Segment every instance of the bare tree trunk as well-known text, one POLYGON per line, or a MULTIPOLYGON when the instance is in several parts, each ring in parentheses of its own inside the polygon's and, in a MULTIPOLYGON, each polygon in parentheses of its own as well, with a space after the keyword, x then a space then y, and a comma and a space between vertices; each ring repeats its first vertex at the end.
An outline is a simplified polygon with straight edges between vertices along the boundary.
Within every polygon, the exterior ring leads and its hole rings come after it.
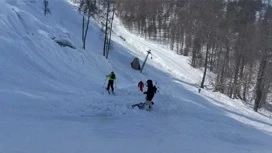
POLYGON ((186 32, 185 35, 185 43, 184 56, 188 56, 189 54, 189 49, 190 49, 192 45, 191 40, 192 42, 192 34, 190 32, 186 32))
POLYGON ((84 43, 84 37, 85 23, 85 16, 83 12, 82 23, 82 40, 84 43))
POLYGON ((240 85, 239 83, 236 87, 236 93, 235 93, 237 97, 240 97, 238 98, 243 99, 241 95, 241 90, 243 83, 242 85, 242 80, 245 81, 244 79, 244 75, 245 61, 243 57, 242 56, 240 68, 238 69, 240 69, 239 72, 239 79, 237 80, 240 80, 240 85))
POLYGON ((108 2, 108 6, 106 18, 105 31, 104 43, 103 52, 103 56, 106 56, 106 51, 107 47, 106 47, 108 36, 107 32, 108 30, 108 23, 109 9, 109 0, 108 2))
POLYGON ((237 87, 238 78, 239 70, 241 57, 239 54, 238 56, 235 63, 236 63, 235 66, 234 76, 233 85, 233 90, 232 88, 233 93, 231 94, 234 95, 230 97, 234 98, 237 98, 237 94, 238 88, 237 90, 238 86, 237 87))
POLYGON ((180 52, 180 48, 179 43, 176 43, 176 52, 179 56, 180 52))
MULTIPOLYGON (((223 60, 222 58, 220 55, 217 59, 217 60, 221 61, 222 59, 223 61, 221 65, 218 64, 222 62, 217 62, 217 66, 216 66, 218 71, 215 88, 216 91, 221 91, 219 92, 223 93, 225 92, 224 88, 225 90, 225 83, 224 85, 225 75, 225 70, 227 66, 226 67, 227 63, 228 59, 229 60, 228 56, 229 58, 228 51, 229 53, 228 49, 228 47, 224 57, 223 56, 223 60)), ((220 50, 222 50, 221 48, 220 50)))
POLYGON ((83 49, 85 49, 86 41, 88 30, 89 26, 90 16, 88 16, 86 28, 84 33, 83 44, 83 49))
POLYGON ((199 50, 201 49, 200 40, 199 38, 195 38, 194 41, 194 43, 192 53, 192 57, 191 61, 192 59, 191 65, 192 67, 196 67, 197 65, 197 61, 196 63, 197 57, 197 53, 201 52, 199 50))
POLYGON ((183 55, 184 55, 184 46, 185 36, 183 35, 185 35, 183 31, 181 38, 181 43, 180 54, 183 55))
POLYGON ((200 87, 200 88, 204 88, 204 85, 206 74, 207 69, 208 61, 209 47, 207 43, 206 50, 206 54, 205 61, 204 72, 202 80, 200 87))
POLYGON ((264 76, 267 63, 267 61, 263 58, 261 61, 259 69, 257 81, 256 88, 256 96, 253 110, 256 112, 257 112, 259 107, 260 107, 261 102, 263 98, 264 82, 264 76))
POLYGON ((242 96, 242 100, 245 101, 246 101, 247 98, 246 97, 247 92, 248 88, 248 84, 246 83, 244 83, 242 96))
POLYGON ((44 16, 46 16, 46 14, 50 13, 50 10, 48 6, 49 4, 48 0, 44 0, 44 16))
POLYGON ((230 82, 228 86, 228 95, 231 99, 233 95, 233 88, 234 90, 233 86, 233 82, 232 84, 233 80, 233 77, 231 77, 230 80, 230 82))
POLYGON ((109 53, 111 42, 111 38, 112 30, 113 22, 115 13, 114 4, 113 7, 113 15, 111 21, 110 34, 108 42, 109 40, 108 45, 107 51, 106 58, 107 60, 108 58, 109 53))
POLYGON ((211 50, 210 63, 210 71, 213 71, 214 67, 214 56, 215 48, 215 44, 213 41, 212 49, 211 50))

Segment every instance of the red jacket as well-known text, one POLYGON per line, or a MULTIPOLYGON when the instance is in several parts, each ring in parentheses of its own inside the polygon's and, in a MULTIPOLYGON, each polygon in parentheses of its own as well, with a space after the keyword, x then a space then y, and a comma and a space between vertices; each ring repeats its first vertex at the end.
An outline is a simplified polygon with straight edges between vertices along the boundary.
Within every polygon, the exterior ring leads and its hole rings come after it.
POLYGON ((138 84, 138 87, 141 92, 143 92, 144 84, 141 80, 138 84))

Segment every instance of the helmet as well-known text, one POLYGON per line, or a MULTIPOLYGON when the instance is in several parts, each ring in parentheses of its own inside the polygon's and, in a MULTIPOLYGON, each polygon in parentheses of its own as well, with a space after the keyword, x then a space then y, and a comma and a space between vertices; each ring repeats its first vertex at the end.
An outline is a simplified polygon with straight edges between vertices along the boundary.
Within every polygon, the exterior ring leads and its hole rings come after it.
POLYGON ((149 81, 148 79, 146 83, 148 84, 152 84, 152 80, 149 79, 149 81))

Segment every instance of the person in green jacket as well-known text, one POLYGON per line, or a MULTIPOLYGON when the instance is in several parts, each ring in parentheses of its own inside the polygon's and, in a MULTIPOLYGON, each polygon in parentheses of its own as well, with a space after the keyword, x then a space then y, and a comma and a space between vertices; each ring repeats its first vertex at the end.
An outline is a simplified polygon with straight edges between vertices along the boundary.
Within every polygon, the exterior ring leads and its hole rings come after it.
POLYGON ((107 88, 106 88, 109 93, 109 90, 111 87, 112 93, 114 93, 114 89, 113 84, 114 86, 114 81, 116 78, 115 74, 113 71, 109 74, 105 76, 108 78, 109 78, 107 88))

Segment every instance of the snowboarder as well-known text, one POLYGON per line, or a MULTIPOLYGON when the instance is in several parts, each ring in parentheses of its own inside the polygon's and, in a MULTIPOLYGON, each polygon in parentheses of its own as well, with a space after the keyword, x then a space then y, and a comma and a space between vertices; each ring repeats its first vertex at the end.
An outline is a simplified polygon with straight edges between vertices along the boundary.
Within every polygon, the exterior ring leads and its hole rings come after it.
POLYGON ((106 88, 109 93, 111 92, 109 91, 111 87, 112 93, 114 93, 114 89, 113 84, 114 86, 114 81, 116 78, 115 73, 113 71, 109 74, 105 76, 108 78, 109 78, 107 88, 106 88))
POLYGON ((141 92, 143 92, 144 84, 141 80, 138 84, 138 87, 141 92))
POLYGON ((144 92, 145 95, 146 93, 146 100, 145 105, 147 106, 147 110, 151 110, 152 109, 152 105, 154 104, 152 101, 153 98, 157 90, 156 86, 153 85, 152 80, 147 80, 146 85, 147 83, 147 91, 144 92))
POLYGON ((146 102, 144 103, 140 102, 142 103, 139 103, 132 105, 132 109, 133 108, 137 106, 140 109, 145 109, 149 111, 152 109, 152 106, 154 103, 152 100, 154 96, 157 91, 157 87, 153 85, 152 80, 147 80, 147 84, 146 82, 148 88, 147 91, 144 92, 145 95, 146 93, 146 102))

